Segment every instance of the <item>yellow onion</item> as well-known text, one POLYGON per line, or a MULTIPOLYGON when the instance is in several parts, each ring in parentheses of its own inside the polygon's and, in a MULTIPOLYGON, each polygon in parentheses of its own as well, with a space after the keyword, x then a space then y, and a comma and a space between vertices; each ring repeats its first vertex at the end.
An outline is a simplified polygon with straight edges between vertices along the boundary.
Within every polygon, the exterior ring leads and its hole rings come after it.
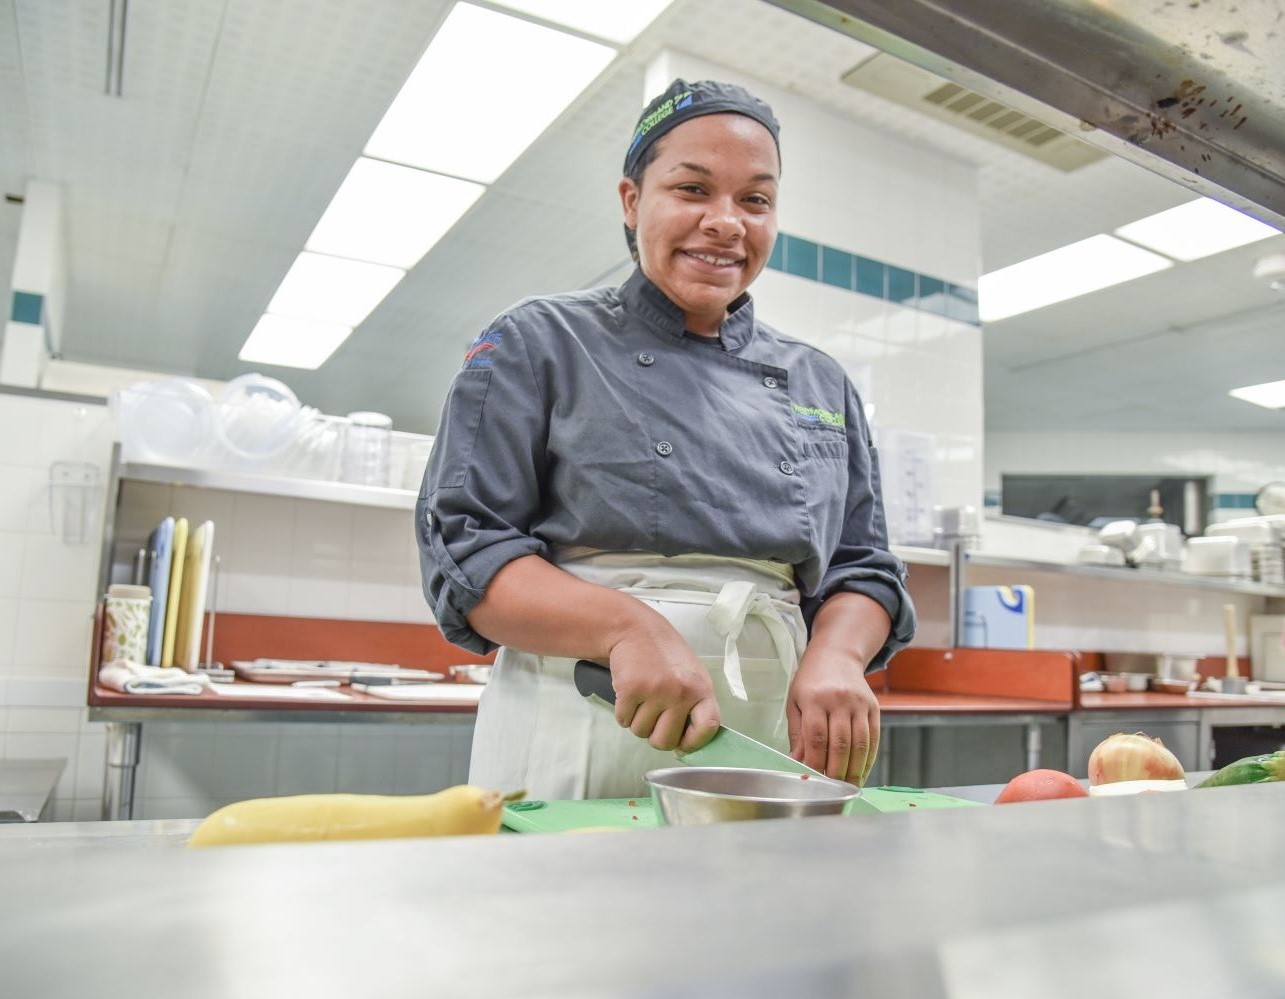
POLYGON ((1088 761, 1088 776, 1092 786, 1135 780, 1179 780, 1185 777, 1184 769, 1178 759, 1163 744, 1159 738, 1151 738, 1142 733, 1131 734, 1117 733, 1104 740, 1095 747, 1088 761))

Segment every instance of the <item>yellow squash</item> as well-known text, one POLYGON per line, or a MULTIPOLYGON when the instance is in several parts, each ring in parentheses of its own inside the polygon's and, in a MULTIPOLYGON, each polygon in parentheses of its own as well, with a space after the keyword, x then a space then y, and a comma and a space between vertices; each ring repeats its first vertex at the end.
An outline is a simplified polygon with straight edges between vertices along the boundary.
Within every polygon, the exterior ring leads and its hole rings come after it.
POLYGON ((197 827, 187 845, 197 847, 258 843, 421 837, 497 833, 505 799, 500 793, 462 784, 431 795, 403 796, 348 794, 320 794, 254 799, 233 803, 214 812, 197 827))

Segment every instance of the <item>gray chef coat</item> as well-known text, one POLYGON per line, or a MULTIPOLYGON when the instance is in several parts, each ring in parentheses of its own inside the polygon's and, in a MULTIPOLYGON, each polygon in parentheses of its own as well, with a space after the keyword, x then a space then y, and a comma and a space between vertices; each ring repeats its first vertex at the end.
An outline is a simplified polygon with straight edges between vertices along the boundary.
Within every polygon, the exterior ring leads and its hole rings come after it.
POLYGON ((736 301, 720 328, 722 349, 711 349, 684 333, 684 313, 638 270, 621 286, 525 300, 497 318, 471 346, 449 392, 416 507, 416 526, 425 594, 447 641, 482 654, 497 648, 465 621, 497 572, 515 558, 575 545, 610 551, 637 550, 669 555, 698 553, 784 562, 793 566, 808 627, 822 602, 837 591, 859 592, 879 602, 893 622, 892 634, 869 668, 877 668, 913 637, 916 622, 903 564, 889 552, 875 449, 857 392, 838 363, 815 347, 785 336, 756 319, 748 293, 736 301))

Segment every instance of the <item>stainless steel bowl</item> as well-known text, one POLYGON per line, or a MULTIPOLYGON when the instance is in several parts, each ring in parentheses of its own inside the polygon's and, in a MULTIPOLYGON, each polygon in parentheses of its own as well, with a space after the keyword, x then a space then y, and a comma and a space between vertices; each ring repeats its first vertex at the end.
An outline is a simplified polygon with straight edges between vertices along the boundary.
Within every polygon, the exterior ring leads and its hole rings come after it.
POLYGON ((451 666, 448 671, 453 678, 462 677, 469 682, 479 684, 487 684, 493 666, 484 664, 467 664, 463 665, 451 666))
POLYGON ((664 825, 689 825, 742 820, 840 814, 862 791, 855 785, 825 777, 755 769, 681 766, 650 771, 645 776, 655 803, 658 823, 664 825))

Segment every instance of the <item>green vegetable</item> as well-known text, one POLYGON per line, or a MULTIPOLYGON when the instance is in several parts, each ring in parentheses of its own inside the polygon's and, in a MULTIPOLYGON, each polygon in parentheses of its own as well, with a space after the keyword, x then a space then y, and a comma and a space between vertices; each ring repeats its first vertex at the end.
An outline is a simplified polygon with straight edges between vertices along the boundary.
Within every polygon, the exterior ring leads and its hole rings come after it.
POLYGON ((1285 780, 1285 748, 1273 753, 1244 758, 1226 766, 1198 784, 1197 788, 1250 784, 1285 780))

